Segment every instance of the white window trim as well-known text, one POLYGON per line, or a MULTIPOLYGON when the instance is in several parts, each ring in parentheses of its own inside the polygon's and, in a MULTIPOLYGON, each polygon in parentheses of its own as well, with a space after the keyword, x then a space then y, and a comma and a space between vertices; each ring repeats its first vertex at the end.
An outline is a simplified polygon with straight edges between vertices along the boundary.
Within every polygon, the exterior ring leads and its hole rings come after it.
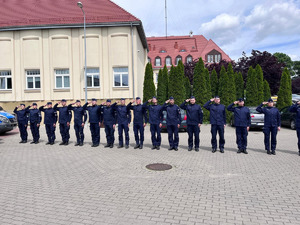
POLYGON ((98 69, 99 71, 98 73, 90 73, 87 71, 87 78, 88 76, 92 76, 92 86, 87 86, 87 88, 99 88, 101 85, 100 81, 100 69, 96 68, 87 68, 88 71, 88 69, 98 69), (95 86, 94 83, 94 76, 98 76, 99 78, 99 86, 95 86))
POLYGON ((69 76, 69 83, 71 87, 70 71, 69 69, 55 69, 54 71, 55 79, 55 89, 70 89, 70 87, 64 87, 64 79, 63 79, 65 76, 69 76), (62 77, 62 87, 57 87, 56 78, 61 76, 62 77), (56 71, 58 70, 69 70, 69 73, 67 74, 56 74, 56 71))
POLYGON ((26 80, 26 89, 31 90, 35 89, 40 90, 41 88, 40 86, 40 88, 36 88, 35 85, 35 80, 38 76, 40 78, 40 85, 41 87, 41 79, 40 70, 38 69, 28 69, 30 70, 25 70, 26 80), (33 88, 29 88, 28 85, 28 78, 33 78, 33 88), (31 75, 31 74, 29 75, 26 73, 30 71, 39 71, 39 74, 37 75, 38 74, 31 75))
POLYGON ((166 57, 166 66, 171 66, 172 65, 172 61, 171 57, 166 57), (167 64, 167 59, 171 60, 170 61, 170 64, 167 64))
POLYGON ((12 81, 12 75, 11 70, 1 70, 0 72, 10 72, 10 75, 0 76, 1 79, 3 79, 4 77, 5 81, 5 87, 6 88, 2 89, 1 88, 0 86, 0 90, 13 90, 11 89, 13 88, 9 89, 7 87, 7 83, 8 85, 7 78, 11 78, 12 81))
POLYGON ((128 67, 114 67, 113 70, 113 87, 116 88, 129 88, 129 70, 128 67), (115 74, 118 74, 120 75, 120 86, 115 86, 115 74), (128 86, 123 86, 122 82, 123 76, 123 75, 127 75, 128 79, 128 86), (128 72, 116 72, 116 73, 114 72, 114 68, 127 68, 127 70, 128 72))
POLYGON ((161 59, 162 58, 159 57, 155 58, 155 66, 160 66, 162 65, 161 60, 161 59), (159 63, 160 61, 159 65, 157 65, 156 60, 159 59, 159 63))

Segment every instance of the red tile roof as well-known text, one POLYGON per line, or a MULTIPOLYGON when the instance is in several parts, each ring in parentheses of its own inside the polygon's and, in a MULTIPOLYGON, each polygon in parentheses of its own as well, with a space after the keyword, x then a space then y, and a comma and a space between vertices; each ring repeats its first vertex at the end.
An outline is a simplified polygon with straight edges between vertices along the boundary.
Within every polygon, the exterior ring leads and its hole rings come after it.
MULTIPOLYGON (((83 13, 77 5, 78 0, 0 0, 0 28, 11 27, 43 26, 52 25, 60 25, 83 24, 83 13)), ((140 21, 140 20, 116 4, 109 0, 81 0, 86 16, 86 24, 101 23, 129 22, 140 21)))
POLYGON ((194 35, 192 36, 179 36, 159 37, 148 37, 147 40, 149 50, 148 55, 154 68, 155 68, 154 62, 156 57, 158 56, 161 58, 161 62, 162 66, 158 67, 159 68, 165 66, 165 58, 169 55, 172 59, 172 64, 175 65, 176 56, 180 55, 184 64, 186 61, 186 57, 190 55, 194 59, 202 57, 203 60, 205 60, 207 55, 210 51, 215 50, 221 53, 223 60, 231 61, 230 57, 217 45, 211 40, 207 40, 203 35, 194 35), (167 52, 162 54, 161 50, 165 50, 167 52), (180 51, 184 48, 184 52, 180 51))

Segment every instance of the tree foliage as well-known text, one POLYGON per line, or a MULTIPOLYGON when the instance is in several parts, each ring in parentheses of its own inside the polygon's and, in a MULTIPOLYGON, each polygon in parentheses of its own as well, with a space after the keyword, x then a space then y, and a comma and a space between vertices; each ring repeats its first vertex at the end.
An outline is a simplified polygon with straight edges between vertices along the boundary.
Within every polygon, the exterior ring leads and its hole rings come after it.
POLYGON ((281 109, 292 104, 292 96, 291 79, 290 74, 288 68, 285 68, 282 74, 280 82, 280 88, 279 88, 277 104, 276 103, 277 108, 281 109))
POLYGON ((292 93, 296 94, 300 94, 300 76, 299 78, 293 79, 292 84, 292 93))
POLYGON ((169 78, 168 93, 169 97, 172 96, 173 96, 176 104, 181 104, 184 100, 185 95, 185 91, 183 82, 183 78, 180 72, 177 68, 177 67, 172 66, 169 73, 169 78))
POLYGON ((211 83, 211 91, 212 97, 218 95, 218 90, 219 82, 218 75, 215 69, 213 69, 211 73, 211 79, 210 77, 211 83))
POLYGON ((145 70, 144 82, 143 87, 143 100, 144 102, 156 95, 156 92, 153 77, 153 72, 152 65, 149 63, 147 63, 145 70))
POLYGON ((264 85, 263 87, 264 83, 263 83, 264 81, 263 76, 263 72, 259 64, 255 67, 256 78, 257 84, 257 102, 258 104, 262 102, 263 102, 264 98, 264 85))
POLYGON ((236 94, 236 99, 243 98, 244 98, 244 81, 242 75, 242 73, 240 72, 238 73, 236 73, 235 78, 236 94))
POLYGON ((236 95, 235 78, 235 74, 233 70, 232 65, 233 64, 229 63, 227 68, 228 82, 228 92, 229 102, 234 102, 236 99, 236 95))
POLYGON ((271 98, 271 93, 269 85, 267 81, 265 79, 263 83, 264 85, 264 99, 262 100, 267 101, 268 101, 269 98, 271 98))
POLYGON ((247 77, 246 92, 246 104, 249 106, 255 106, 259 104, 257 100, 258 99, 257 94, 257 82, 255 70, 250 66, 247 77))
POLYGON ((294 62, 292 60, 288 55, 284 53, 277 52, 273 54, 276 58, 277 58, 278 62, 282 63, 285 67, 287 67, 289 71, 292 76, 295 75, 293 71, 294 62))

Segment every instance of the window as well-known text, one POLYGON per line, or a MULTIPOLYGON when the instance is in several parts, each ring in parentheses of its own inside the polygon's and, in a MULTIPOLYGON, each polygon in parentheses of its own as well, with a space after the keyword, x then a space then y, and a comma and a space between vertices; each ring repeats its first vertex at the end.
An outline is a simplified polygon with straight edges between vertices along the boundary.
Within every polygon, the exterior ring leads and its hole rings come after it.
POLYGON ((192 62, 193 60, 192 56, 187 56, 186 61, 188 63, 192 62))
POLYGON ((215 62, 219 63, 221 59, 221 55, 219 54, 217 55, 215 55, 215 62))
POLYGON ((176 59, 176 65, 178 65, 178 62, 183 59, 182 58, 181 56, 177 56, 176 59))
POLYGON ((213 55, 209 55, 207 56, 208 60, 207 59, 208 63, 212 63, 214 60, 214 56, 213 55))
POLYGON ((158 56, 155 60, 155 66, 161 66, 161 58, 159 57, 158 56))
POLYGON ((69 69, 57 69, 59 70, 55 70, 55 87, 59 89, 64 88, 70 88, 70 82, 69 69))
POLYGON ((166 57, 166 66, 171 66, 171 57, 166 57))
POLYGON ((166 50, 161 50, 160 53, 166 53, 166 50))
POLYGON ((40 89, 41 85, 40 84, 40 70, 26 70, 26 82, 27 80, 26 85, 27 83, 26 89, 40 89))
POLYGON ((129 86, 128 77, 128 67, 116 67, 118 68, 113 68, 114 82, 114 87, 127 87, 129 86))
POLYGON ((12 80, 11 71, 0 71, 0 90, 11 90, 12 88, 12 80))
POLYGON ((89 88, 100 87, 100 86, 99 69, 97 68, 87 68, 87 87, 89 88))
POLYGON ((181 49, 180 52, 186 52, 186 49, 181 49))

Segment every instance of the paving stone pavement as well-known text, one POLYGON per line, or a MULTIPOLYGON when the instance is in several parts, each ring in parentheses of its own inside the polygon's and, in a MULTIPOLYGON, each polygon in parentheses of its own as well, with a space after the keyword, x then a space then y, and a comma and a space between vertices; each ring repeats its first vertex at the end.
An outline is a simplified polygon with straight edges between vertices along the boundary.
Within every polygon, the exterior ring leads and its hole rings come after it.
MULTIPOLYGON (((0 136, 0 224, 56 225, 65 224, 141 224, 145 225, 160 224, 223 224, 300 224, 300 158, 297 154, 296 137, 295 131, 283 128, 278 135, 277 156, 267 155, 263 145, 263 133, 259 131, 249 131, 249 155, 236 153, 235 130, 228 126, 225 130, 225 153, 212 153, 210 145, 210 125, 202 125, 200 137, 200 152, 187 152, 187 133, 180 133, 180 144, 178 152, 168 150, 167 133, 162 134, 162 150, 151 150, 149 126, 146 127, 144 150, 133 149, 134 141, 132 126, 130 130, 131 145, 130 149, 104 149, 105 137, 104 129, 101 129, 101 146, 97 148, 90 148, 91 141, 89 127, 85 127, 86 141, 83 147, 74 147, 75 137, 73 127, 71 131, 71 142, 69 146, 59 146, 60 136, 58 129, 56 131, 57 137, 55 146, 45 146, 46 135, 44 126, 41 127, 41 143, 37 145, 19 144, 19 136, 16 130, 6 135, 0 136), (144 167, 151 163, 167 163, 173 166, 170 171, 150 171, 144 167)), ((117 131, 115 135, 117 142, 117 131)))

